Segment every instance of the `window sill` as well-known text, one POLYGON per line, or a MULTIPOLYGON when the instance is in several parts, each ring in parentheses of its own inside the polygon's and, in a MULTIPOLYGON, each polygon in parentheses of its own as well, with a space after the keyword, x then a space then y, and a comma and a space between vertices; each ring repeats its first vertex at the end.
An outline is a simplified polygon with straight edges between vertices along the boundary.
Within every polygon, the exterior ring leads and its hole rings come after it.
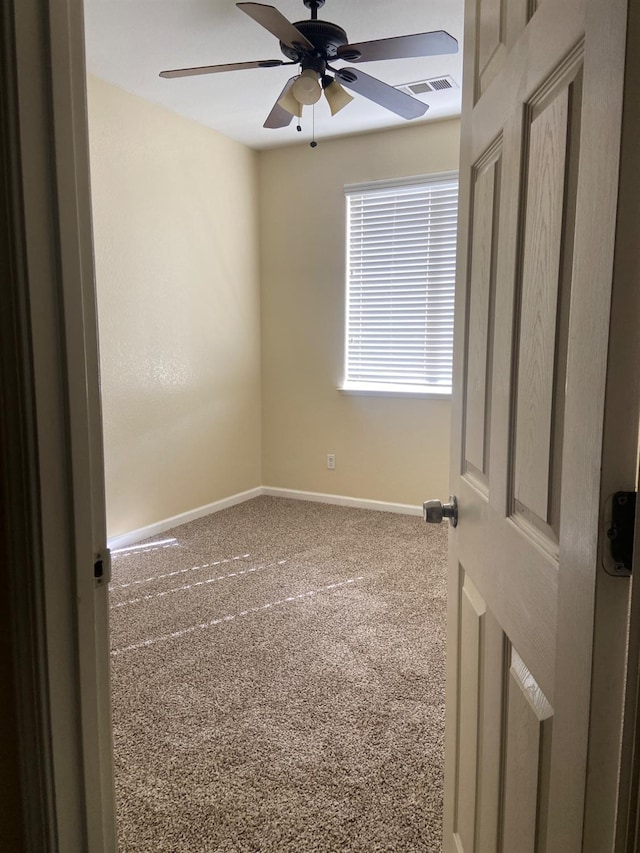
POLYGON ((428 399, 438 399, 451 400, 451 389, 425 388, 417 387, 409 385, 405 386, 400 385, 392 386, 369 384, 348 383, 336 389, 342 394, 349 396, 390 397, 428 399))

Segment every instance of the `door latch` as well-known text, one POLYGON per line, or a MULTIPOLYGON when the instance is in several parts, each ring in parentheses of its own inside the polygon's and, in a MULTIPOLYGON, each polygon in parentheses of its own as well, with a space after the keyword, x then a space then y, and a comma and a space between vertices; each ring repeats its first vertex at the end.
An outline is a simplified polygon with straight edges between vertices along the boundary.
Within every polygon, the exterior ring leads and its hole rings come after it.
POLYGON ((634 541, 636 501, 636 492, 619 491, 612 496, 607 520, 605 524, 607 537, 609 541, 609 554, 605 556, 604 567, 607 572, 615 576, 629 577, 632 572, 634 541))
POLYGON ((110 583, 111 579, 111 554, 110 549, 106 548, 95 555, 94 564, 94 577, 97 586, 110 583))

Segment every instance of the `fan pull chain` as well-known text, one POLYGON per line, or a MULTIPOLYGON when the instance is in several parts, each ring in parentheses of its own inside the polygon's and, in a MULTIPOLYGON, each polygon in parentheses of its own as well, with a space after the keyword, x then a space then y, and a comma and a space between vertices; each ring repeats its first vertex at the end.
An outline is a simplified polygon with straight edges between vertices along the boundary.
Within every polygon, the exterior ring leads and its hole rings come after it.
POLYGON ((312 140, 310 143, 310 147, 313 148, 317 147, 318 143, 315 139, 315 103, 312 107, 312 140))

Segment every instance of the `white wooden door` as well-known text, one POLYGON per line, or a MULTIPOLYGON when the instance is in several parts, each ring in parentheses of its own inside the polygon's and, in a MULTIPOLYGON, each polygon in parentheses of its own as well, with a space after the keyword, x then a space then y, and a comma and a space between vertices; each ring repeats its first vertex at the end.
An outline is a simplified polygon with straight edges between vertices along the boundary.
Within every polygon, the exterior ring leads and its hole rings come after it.
POLYGON ((445 851, 496 853, 567 853, 582 850, 588 757, 605 402, 621 127, 626 21, 626 0, 479 0, 467 3, 452 446, 452 488, 459 502, 459 522, 450 539, 445 851))

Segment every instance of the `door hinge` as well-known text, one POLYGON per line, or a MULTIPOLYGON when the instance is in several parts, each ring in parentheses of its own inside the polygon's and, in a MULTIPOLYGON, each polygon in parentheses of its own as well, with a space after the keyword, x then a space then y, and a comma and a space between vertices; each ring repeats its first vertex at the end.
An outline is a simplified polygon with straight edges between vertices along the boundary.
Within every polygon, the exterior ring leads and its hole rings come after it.
POLYGON ((607 573, 620 577, 629 577, 632 572, 634 544, 636 497, 636 492, 618 491, 611 498, 607 514, 606 533, 609 542, 608 553, 605 558, 604 565, 607 573))
POLYGON ((108 584, 111 580, 111 551, 107 548, 105 548, 97 553, 94 560, 94 578, 97 585, 108 584))

